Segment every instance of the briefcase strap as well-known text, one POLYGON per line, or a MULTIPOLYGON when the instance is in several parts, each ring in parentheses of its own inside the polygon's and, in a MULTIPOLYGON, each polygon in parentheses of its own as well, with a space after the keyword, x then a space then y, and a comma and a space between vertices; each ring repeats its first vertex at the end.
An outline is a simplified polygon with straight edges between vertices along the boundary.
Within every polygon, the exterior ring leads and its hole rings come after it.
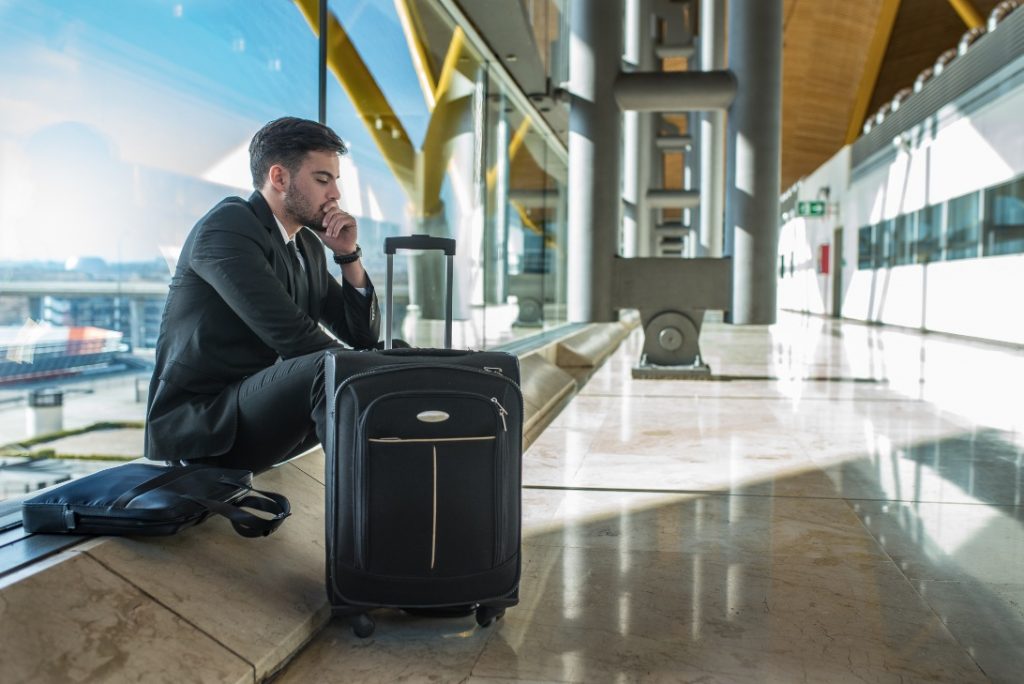
POLYGON ((247 495, 229 502, 184 495, 184 497, 201 505, 211 512, 224 516, 229 520, 238 534, 247 537, 267 536, 277 529, 290 514, 290 503, 286 497, 277 493, 243 487, 257 496, 247 495), (243 509, 251 509, 271 514, 270 518, 262 517, 243 509))
POLYGON ((190 473, 189 469, 178 467, 167 467, 165 471, 156 476, 142 482, 138 485, 120 495, 112 504, 110 508, 119 509, 126 508, 130 502, 141 495, 154 490, 190 473))

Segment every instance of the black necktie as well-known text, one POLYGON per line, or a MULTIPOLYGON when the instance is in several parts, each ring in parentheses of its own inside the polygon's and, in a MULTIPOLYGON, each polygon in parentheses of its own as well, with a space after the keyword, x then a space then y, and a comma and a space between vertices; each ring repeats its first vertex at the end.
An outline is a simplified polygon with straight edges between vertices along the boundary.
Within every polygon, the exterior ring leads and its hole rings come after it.
POLYGON ((296 241, 292 240, 287 243, 289 253, 291 257, 294 282, 293 293, 296 302, 303 311, 308 311, 308 298, 309 300, 307 275, 299 258, 296 241))

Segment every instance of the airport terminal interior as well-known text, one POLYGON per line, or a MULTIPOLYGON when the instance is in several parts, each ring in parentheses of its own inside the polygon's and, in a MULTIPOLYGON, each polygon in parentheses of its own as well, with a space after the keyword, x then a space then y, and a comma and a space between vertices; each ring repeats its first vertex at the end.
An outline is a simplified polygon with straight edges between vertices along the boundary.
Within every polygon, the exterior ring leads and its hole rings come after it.
POLYGON ((0 682, 1020 682, 1024 649, 1024 326, 1024 135, 1024 0, 255 0, 243 3, 173 0, 79 2, 0 2, 0 510, 0 682), (509 352, 519 358, 524 404, 519 601, 493 622, 386 607, 374 610, 372 634, 331 609, 325 584, 328 457, 320 446, 256 477, 256 485, 290 498, 293 514, 270 536, 245 539, 219 518, 165 537, 31 534, 22 525, 21 502, 41 491, 142 457, 148 387, 169 283, 190 229, 220 198, 251 193, 248 142, 263 123, 286 114, 321 121, 336 130, 349 147, 340 164, 341 205, 357 218, 364 263, 379 293, 395 298, 394 334, 421 348, 444 343, 443 260, 425 252, 396 257, 393 284, 385 284, 384 238, 415 233, 456 239, 453 347, 509 352))

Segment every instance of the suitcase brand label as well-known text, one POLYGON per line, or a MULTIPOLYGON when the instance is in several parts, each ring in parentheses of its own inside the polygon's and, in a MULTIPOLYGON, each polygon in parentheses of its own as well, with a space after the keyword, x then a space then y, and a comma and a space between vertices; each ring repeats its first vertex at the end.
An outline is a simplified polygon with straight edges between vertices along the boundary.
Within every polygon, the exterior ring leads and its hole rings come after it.
POLYGON ((417 414, 417 419, 422 422, 429 423, 438 423, 446 421, 451 417, 447 412, 438 410, 429 410, 417 414))

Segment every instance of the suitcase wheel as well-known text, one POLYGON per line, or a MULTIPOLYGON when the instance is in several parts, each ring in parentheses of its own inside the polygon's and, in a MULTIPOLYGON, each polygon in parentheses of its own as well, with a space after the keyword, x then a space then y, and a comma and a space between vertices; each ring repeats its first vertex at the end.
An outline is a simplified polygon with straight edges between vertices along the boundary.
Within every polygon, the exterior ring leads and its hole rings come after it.
POLYGON ((358 638, 363 639, 370 637, 373 633, 375 629, 375 622, 367 613, 361 613, 352 616, 349 621, 354 633, 358 638))
POLYGON ((476 622, 481 627, 487 627, 504 616, 505 612, 505 608, 499 608, 481 605, 476 609, 476 622))

